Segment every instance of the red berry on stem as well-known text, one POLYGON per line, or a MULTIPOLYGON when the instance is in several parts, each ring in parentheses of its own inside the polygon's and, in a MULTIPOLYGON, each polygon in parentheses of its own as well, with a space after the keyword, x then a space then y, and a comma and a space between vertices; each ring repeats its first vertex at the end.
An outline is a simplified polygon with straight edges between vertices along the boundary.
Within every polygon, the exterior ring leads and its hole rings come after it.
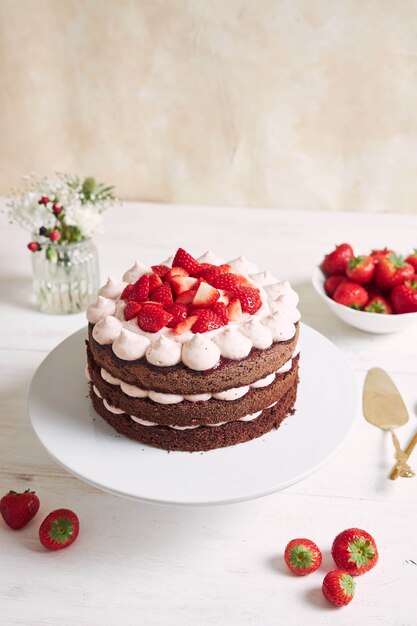
POLYGON ((57 215, 61 213, 63 209, 63 207, 57 205, 57 203, 54 203, 52 207, 52 210, 55 215, 57 215))
POLYGON ((49 198, 45 196, 41 197, 38 203, 41 204, 45 205, 50 202, 49 198))
POLYGON ((33 241, 27 245, 27 246, 30 251, 35 252, 39 251, 41 248, 41 247, 37 242, 33 241))
POLYGON ((61 238, 61 233, 57 230, 55 229, 51 231, 50 236, 50 240, 54 242, 56 242, 60 240, 61 238))

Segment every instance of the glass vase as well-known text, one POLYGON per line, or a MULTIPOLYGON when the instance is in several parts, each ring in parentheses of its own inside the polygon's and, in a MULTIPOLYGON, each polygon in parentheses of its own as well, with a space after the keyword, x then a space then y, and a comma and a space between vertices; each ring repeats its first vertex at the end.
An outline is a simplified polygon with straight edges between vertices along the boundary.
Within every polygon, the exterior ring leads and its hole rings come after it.
POLYGON ((84 311, 96 298, 99 285, 99 270, 97 249, 91 240, 85 240, 79 243, 49 243, 47 247, 32 254, 33 276, 33 285, 36 298, 41 310, 48 313, 57 314, 66 314, 84 311))

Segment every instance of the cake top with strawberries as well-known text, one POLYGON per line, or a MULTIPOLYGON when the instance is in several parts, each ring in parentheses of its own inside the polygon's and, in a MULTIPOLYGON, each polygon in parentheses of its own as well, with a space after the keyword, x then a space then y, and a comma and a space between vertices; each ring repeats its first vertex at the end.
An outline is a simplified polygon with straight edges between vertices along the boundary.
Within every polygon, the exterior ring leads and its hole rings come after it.
POLYGON ((298 297, 287 282, 281 282, 267 272, 259 272, 257 266, 242 257, 226 262, 209 251, 196 259, 180 247, 174 256, 159 264, 149 267, 137 261, 123 276, 123 282, 109 277, 105 285, 100 288, 97 302, 91 305, 87 311, 87 320, 94 325, 93 338, 102 345, 112 345, 113 352, 121 359, 128 361, 144 358, 153 365, 163 367, 175 365, 181 362, 186 366, 199 371, 214 368, 222 357, 235 360, 245 358, 253 348, 266 349, 275 342, 290 340, 295 334, 295 323, 301 318, 297 308, 298 297))

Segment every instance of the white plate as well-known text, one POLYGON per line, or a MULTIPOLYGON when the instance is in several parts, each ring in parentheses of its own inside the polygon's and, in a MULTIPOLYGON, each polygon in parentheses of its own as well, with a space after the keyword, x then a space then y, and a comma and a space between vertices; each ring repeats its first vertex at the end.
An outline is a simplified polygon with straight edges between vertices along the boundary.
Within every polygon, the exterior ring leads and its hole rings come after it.
POLYGON ((29 391, 28 412, 34 431, 51 456, 79 478, 111 493, 152 502, 193 505, 230 503, 266 495, 294 484, 310 475, 339 450, 351 431, 358 411, 359 397, 354 374, 340 351, 326 338, 306 325, 301 326, 300 382, 295 414, 283 423, 279 429, 250 442, 202 453, 170 452, 144 445, 119 435, 91 408, 84 371, 86 330, 82 330, 69 337, 48 355, 35 374, 29 391))

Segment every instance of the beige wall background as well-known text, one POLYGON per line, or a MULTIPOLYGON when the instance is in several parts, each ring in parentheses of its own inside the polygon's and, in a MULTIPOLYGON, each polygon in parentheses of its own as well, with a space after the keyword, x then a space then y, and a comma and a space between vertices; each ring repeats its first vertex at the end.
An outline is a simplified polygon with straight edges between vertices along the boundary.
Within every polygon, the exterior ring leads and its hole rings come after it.
POLYGON ((339 210, 417 211, 417 1, 401 0, 0 0, 0 137, 0 193, 7 193, 22 173, 33 171, 48 174, 64 169, 90 175, 115 184, 121 198, 157 201, 339 210))

